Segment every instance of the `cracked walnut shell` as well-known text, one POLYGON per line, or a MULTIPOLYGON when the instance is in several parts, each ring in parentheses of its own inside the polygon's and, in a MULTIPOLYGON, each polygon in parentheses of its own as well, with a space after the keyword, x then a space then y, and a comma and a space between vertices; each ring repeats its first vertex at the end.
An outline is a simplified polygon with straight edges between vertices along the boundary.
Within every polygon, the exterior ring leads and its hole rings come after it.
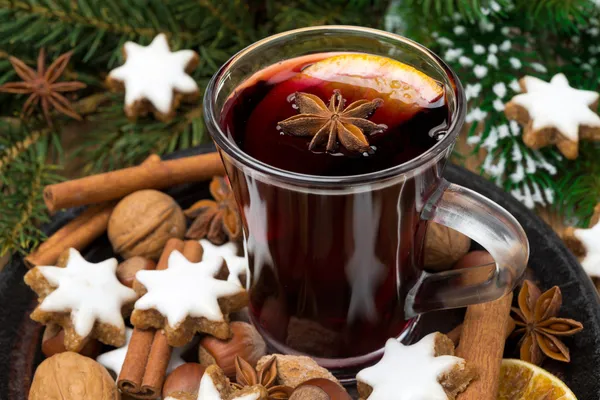
POLYGON ((171 238, 183 239, 186 227, 185 217, 180 207, 173 198, 161 192, 154 190, 141 190, 128 195, 119 202, 111 215, 108 225, 108 236, 114 251, 126 259, 136 256, 146 257, 154 260, 158 259, 167 241, 171 238))

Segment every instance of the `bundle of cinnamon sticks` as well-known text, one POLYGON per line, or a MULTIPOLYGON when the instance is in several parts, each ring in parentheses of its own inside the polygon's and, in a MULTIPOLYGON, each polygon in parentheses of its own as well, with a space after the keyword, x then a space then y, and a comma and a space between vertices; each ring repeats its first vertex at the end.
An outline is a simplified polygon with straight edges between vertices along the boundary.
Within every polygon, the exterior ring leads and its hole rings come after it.
MULTIPOLYGON (((172 348, 168 344, 163 330, 142 330, 134 327, 134 329, 122 369, 117 381, 117 385, 122 392, 140 399, 155 399, 160 397, 162 388, 166 375, 167 368, 171 357, 172 348)), ((202 247, 198 241, 183 241, 179 239, 170 239, 165 246, 158 263, 156 269, 160 270, 168 268, 168 258, 174 250, 180 251, 190 262, 201 262, 203 252, 202 247)))
POLYGON ((47 186, 44 191, 44 200, 48 209, 52 213, 60 209, 88 205, 88 209, 56 232, 35 251, 25 258, 25 264, 29 267, 55 264, 60 254, 65 250, 72 247, 81 251, 106 231, 109 218, 117 200, 136 191, 146 189, 163 189, 181 184, 208 180, 217 175, 225 175, 224 167, 218 154, 215 152, 167 161, 162 161, 158 155, 150 155, 141 165, 47 186))

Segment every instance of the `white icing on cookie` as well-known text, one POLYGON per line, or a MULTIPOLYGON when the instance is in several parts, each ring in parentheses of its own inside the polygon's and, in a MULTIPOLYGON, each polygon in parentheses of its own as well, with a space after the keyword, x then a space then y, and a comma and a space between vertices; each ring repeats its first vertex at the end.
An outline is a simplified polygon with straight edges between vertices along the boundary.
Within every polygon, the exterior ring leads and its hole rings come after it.
POLYGON ((109 72, 110 78, 123 82, 125 89, 125 106, 130 106, 137 101, 144 99, 149 100, 160 113, 168 114, 173 105, 173 91, 188 94, 198 92, 198 87, 195 81, 185 72, 185 68, 197 54, 191 50, 183 50, 171 53, 165 34, 159 34, 153 40, 149 46, 142 46, 133 42, 126 42, 124 46, 126 57, 125 64, 109 72))
POLYGON ((178 251, 173 251, 168 260, 168 268, 163 270, 143 270, 137 272, 136 279, 147 289, 147 293, 135 303, 135 309, 140 310, 155 309, 166 317, 170 326, 175 327, 187 317, 203 317, 212 321, 223 321, 223 316, 218 303, 219 298, 235 295, 244 290, 238 284, 214 278, 223 264, 221 259, 216 258, 195 263, 190 262, 178 251))
POLYGON ((444 373, 449 371, 463 359, 452 356, 444 356, 434 357, 434 343, 436 334, 432 333, 426 336, 417 343, 409 346, 404 345, 394 339, 389 339, 386 343, 383 358, 376 364, 371 367, 361 370, 357 375, 357 380, 367 384, 374 389, 368 400, 447 400, 448 398, 443 388, 438 381, 438 377, 444 373))
POLYGON ((204 374, 201 379, 199 389, 197 400, 222 400, 221 396, 216 387, 210 375, 208 374, 204 374))
MULTIPOLYGON (((111 371, 115 372, 116 376, 119 377, 126 356, 133 331, 131 328, 126 328, 126 344, 119 348, 102 354, 97 357, 96 361, 111 371)), ((184 364, 185 362, 182 358, 183 353, 189 349, 194 342, 192 342, 187 345, 173 348, 168 366, 167 367, 167 374, 171 373, 176 368, 184 364)))
POLYGON ((545 128, 555 128, 570 141, 578 142, 578 134, 580 126, 600 127, 600 117, 589 107, 598 100, 599 94, 592 91, 574 89, 570 87, 567 78, 561 73, 554 76, 549 83, 534 77, 528 76, 524 77, 523 81, 526 88, 526 93, 519 94, 513 97, 511 101, 527 109, 532 122, 532 127, 535 131, 545 128))
POLYGON ((244 286, 247 290, 249 286, 249 280, 250 274, 247 259, 244 257, 237 256, 238 252, 237 244, 229 242, 219 246, 213 244, 209 241, 205 239, 201 239, 200 242, 204 250, 203 256, 203 260, 210 260, 216 258, 223 258, 225 261, 229 271, 228 281, 243 286, 240 280, 240 276, 244 274, 246 275, 246 282, 244 286))
POLYGON ((574 232, 575 237, 581 241, 586 250, 586 255, 581 262, 582 265, 587 274, 594 277, 600 277, 600 221, 592 227, 588 229, 576 229, 574 232))
POLYGON ((70 312, 74 330, 80 337, 85 337, 90 334, 96 321, 109 324, 123 330, 125 329, 122 313, 123 305, 136 299, 137 295, 133 290, 121 284, 116 277, 117 260, 112 258, 99 263, 91 263, 86 261, 76 249, 70 248, 66 267, 44 266, 38 267, 39 271, 51 285, 57 288, 47 296, 40 305, 41 310, 49 312, 70 312))

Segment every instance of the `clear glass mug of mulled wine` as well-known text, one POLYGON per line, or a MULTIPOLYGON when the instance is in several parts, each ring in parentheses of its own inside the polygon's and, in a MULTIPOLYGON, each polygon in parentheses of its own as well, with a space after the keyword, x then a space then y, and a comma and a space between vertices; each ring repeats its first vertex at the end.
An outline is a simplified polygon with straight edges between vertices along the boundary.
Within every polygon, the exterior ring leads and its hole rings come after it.
POLYGON ((347 372, 378 359, 385 341, 392 336, 409 341, 419 315, 427 311, 458 307, 494 300, 511 291, 521 278, 528 260, 528 241, 520 225, 507 211, 483 196, 444 180, 441 176, 465 117, 465 95, 456 74, 431 51, 408 39, 384 31, 348 26, 311 27, 279 34, 253 44, 230 59, 214 76, 205 92, 204 107, 208 128, 223 159, 243 220, 250 271, 251 320, 275 351, 290 354, 308 354, 327 368, 347 372), (474 283, 478 268, 432 273, 422 270, 424 236, 430 220, 465 233, 486 248, 496 260, 496 268, 487 280, 474 283))

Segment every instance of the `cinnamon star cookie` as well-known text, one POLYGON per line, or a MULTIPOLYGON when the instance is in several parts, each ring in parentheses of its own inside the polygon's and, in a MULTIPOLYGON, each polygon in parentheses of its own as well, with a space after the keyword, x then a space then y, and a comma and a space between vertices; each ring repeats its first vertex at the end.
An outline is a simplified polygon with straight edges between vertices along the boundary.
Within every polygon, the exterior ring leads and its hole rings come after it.
POLYGON ((33 289, 39 297, 39 304, 31 315, 32 319, 43 324, 55 323, 63 327, 65 334, 64 344, 67 350, 76 352, 81 350, 88 339, 94 338, 104 343, 117 347, 124 345, 126 340, 123 311, 131 310, 131 306, 137 298, 135 291, 121 284, 116 277, 117 260, 113 258, 95 264, 86 261, 76 249, 70 248, 67 259, 62 255, 58 266, 38 266, 29 271, 24 278, 25 283, 33 289))
POLYGON ((600 118, 596 113, 599 94, 596 92, 572 88, 564 74, 556 74, 549 83, 532 76, 526 76, 518 82, 524 92, 513 97, 511 101, 506 104, 505 113, 508 119, 516 120, 524 126, 523 141, 530 148, 537 149, 554 144, 567 159, 577 159, 580 139, 600 141, 600 118))
POLYGON ((231 335, 228 314, 240 310, 248 304, 248 292, 236 283, 215 278, 223 264, 222 258, 218 257, 196 263, 190 262, 178 251, 173 251, 168 260, 168 268, 163 270, 141 270, 136 275, 138 294, 142 297, 136 302, 131 318, 132 324, 137 328, 143 329, 154 328, 159 329, 164 328, 169 345, 176 347, 182 346, 189 342, 197 332, 208 333, 220 339, 228 339, 231 335))

